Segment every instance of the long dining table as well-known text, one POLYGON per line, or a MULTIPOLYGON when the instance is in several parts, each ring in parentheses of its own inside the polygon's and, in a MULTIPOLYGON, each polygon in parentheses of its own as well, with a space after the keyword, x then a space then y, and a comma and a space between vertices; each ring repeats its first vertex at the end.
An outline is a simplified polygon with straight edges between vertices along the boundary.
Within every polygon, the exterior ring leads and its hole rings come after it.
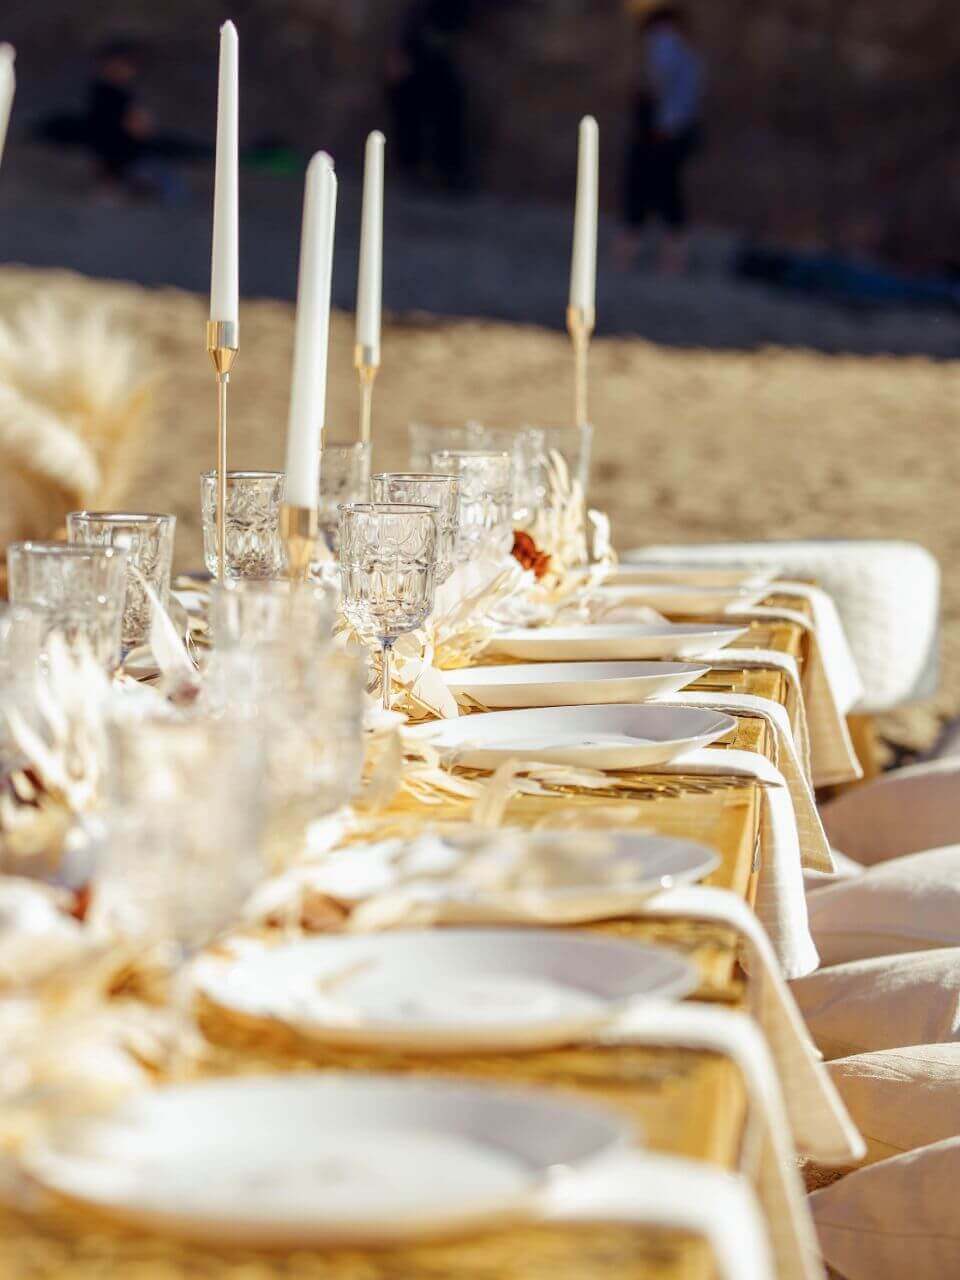
MULTIPOLYGON (((137 1280, 220 1277, 236 1280, 278 1280, 282 1277, 334 1280, 541 1280, 710 1280, 713 1264, 704 1243, 681 1233, 612 1226, 532 1225, 503 1227, 465 1238, 367 1250, 355 1248, 275 1253, 194 1244, 124 1228, 83 1208, 39 1196, 28 1208, 0 1209, 0 1275, 17 1280, 90 1280, 111 1275, 137 1280)), ((656 1151, 710 1162, 729 1171, 743 1168, 747 1097, 737 1066, 716 1054, 692 1049, 583 1044, 547 1050, 436 1056, 330 1048, 304 1040, 289 1028, 203 1005, 198 1016, 212 1048, 197 1070, 210 1074, 306 1070, 424 1072, 564 1090, 614 1106, 630 1118, 639 1140, 656 1151)), ((707 882, 751 900, 757 881, 761 812, 760 784, 749 777, 719 774, 708 779, 672 772, 666 787, 662 773, 612 774, 600 792, 559 786, 553 795, 512 795, 503 814, 504 824, 633 827, 703 842, 719 853, 720 863, 707 882)), ((701 921, 624 919, 577 927, 679 949, 694 961, 701 975, 697 999, 744 1006, 747 979, 738 965, 736 936, 725 926, 701 921)), ((751 694, 790 707, 791 690, 780 668, 723 665, 698 680, 701 689, 751 694)), ((795 622, 765 619, 752 622, 738 646, 790 654, 802 668, 809 634, 795 622)), ((736 732, 711 750, 739 749, 774 757, 771 731, 764 717, 738 714, 736 732)), ((470 803, 451 800, 438 811, 403 793, 393 803, 406 824, 466 820, 470 803)))

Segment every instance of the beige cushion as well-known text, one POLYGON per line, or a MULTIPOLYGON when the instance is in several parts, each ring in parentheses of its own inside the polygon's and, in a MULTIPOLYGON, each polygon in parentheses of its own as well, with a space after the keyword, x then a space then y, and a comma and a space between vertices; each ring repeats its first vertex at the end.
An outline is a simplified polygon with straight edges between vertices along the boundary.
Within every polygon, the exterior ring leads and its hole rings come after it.
POLYGON ((960 946, 960 846, 954 846, 899 858, 875 866, 859 876, 811 892, 808 897, 808 913, 811 932, 824 967, 862 958, 949 946, 960 946))
POLYGON ((867 1162, 874 1162, 949 1137, 960 1135, 960 1043, 946 1043, 887 1050, 839 1059, 829 1064, 827 1070, 868 1146, 867 1162))
POLYGON ((960 842, 960 758, 948 758, 889 772, 861 786, 852 788, 822 807, 821 814, 831 844, 860 863, 872 865, 890 858, 949 845, 960 842))
POLYGON ((951 1138, 870 1166, 810 1195, 809 1199, 825 1260, 846 1280, 952 1280, 960 1275, 960 1138, 951 1138))
POLYGON ((943 1043, 960 1040, 960 949, 950 948, 860 960, 824 969, 789 984, 812 1036, 827 1059, 910 1045, 943 1043))

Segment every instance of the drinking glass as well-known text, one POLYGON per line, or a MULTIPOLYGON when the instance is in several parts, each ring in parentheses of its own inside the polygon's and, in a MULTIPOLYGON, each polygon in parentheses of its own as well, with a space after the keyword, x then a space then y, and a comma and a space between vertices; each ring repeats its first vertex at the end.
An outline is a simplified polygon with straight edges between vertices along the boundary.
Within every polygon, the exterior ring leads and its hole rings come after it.
POLYGON ((435 506, 365 503, 340 507, 339 550, 342 589, 341 604, 347 618, 361 634, 371 634, 380 644, 382 656, 382 694, 384 710, 390 710, 390 655, 397 638, 422 626, 434 605, 438 539, 438 515, 435 506))
POLYGON ((292 584, 287 580, 240 579, 212 585, 210 614, 213 644, 217 653, 232 649, 285 650, 297 645, 310 655, 321 653, 331 639, 335 609, 332 593, 322 586, 310 583, 292 584))
POLYGON ((149 637, 152 615, 151 603, 143 583, 148 583, 165 610, 168 606, 176 521, 174 515, 141 513, 80 511, 67 514, 67 533, 70 544, 89 546, 112 546, 127 551, 127 577, 121 629, 122 645, 125 652, 145 643, 149 637))
POLYGON ((459 527, 457 543, 457 557, 461 562, 479 555, 497 555, 509 553, 513 540, 513 463, 511 454, 505 451, 459 450, 439 450, 430 457, 433 470, 460 477, 459 527))
POLYGON ((375 474, 371 479, 371 495, 373 502, 383 504, 409 504, 436 507, 438 514, 438 543, 436 581, 440 585, 449 578, 454 566, 454 556, 459 526, 460 479, 456 476, 426 473, 394 473, 375 474))
MULTIPOLYGON (((565 463, 571 480, 578 484, 583 495, 586 499, 589 482, 593 435, 593 427, 589 425, 539 428, 544 438, 545 454, 548 459, 553 452, 559 454, 565 463)), ((545 493, 545 498, 549 501, 550 493, 545 493)))
POLYGON ((537 427, 488 427, 472 420, 463 426, 443 427, 418 423, 408 424, 411 470, 429 470, 432 454, 440 449, 508 451, 513 459, 514 520, 521 525, 530 519, 542 501, 546 485, 546 450, 544 429, 537 427))
MULTIPOLYGON (((284 499, 285 474, 277 471, 227 471, 227 488, 225 576, 236 579, 277 577, 283 572, 285 562, 280 530, 280 510, 284 499)), ((215 578, 218 573, 218 544, 217 527, 218 488, 216 471, 207 471, 202 476, 202 512, 204 560, 207 571, 215 578)))
POLYGON ((116 547, 89 547, 57 542, 28 541, 12 544, 7 548, 8 587, 10 603, 34 607, 42 613, 44 633, 59 632, 70 647, 86 647, 107 672, 119 666, 121 654, 121 626, 126 584, 126 551, 116 547))
POLYGON ((359 442, 347 443, 323 443, 320 457, 318 513, 320 530, 330 551, 336 552, 338 543, 339 509, 340 505, 364 502, 369 496, 371 449, 369 443, 359 442))
POLYGON ((105 779, 107 838, 98 858, 97 879, 129 932, 173 939, 188 952, 204 945, 235 918, 260 877, 263 869, 260 840, 263 796, 261 755, 256 735, 243 732, 238 720, 228 716, 154 717, 133 716, 108 726, 109 765, 105 779))
POLYGON ((263 811, 263 770, 259 738, 235 718, 200 715, 145 718, 137 714, 108 726, 108 762, 99 845, 95 852, 96 914, 112 929, 137 941, 173 943, 175 968, 174 1007, 179 1016, 170 1069, 181 1065, 184 1040, 190 1025, 191 994, 186 979, 186 961, 238 918, 245 902, 264 874, 261 834, 263 811))
POLYGON ((241 717, 263 739, 267 793, 266 847, 276 865, 288 864, 310 824, 348 801, 358 787, 363 759, 362 725, 365 687, 364 663, 330 643, 333 614, 331 595, 318 585, 281 582, 235 581, 213 586, 211 608, 214 648, 208 668, 207 691, 213 705, 241 717))

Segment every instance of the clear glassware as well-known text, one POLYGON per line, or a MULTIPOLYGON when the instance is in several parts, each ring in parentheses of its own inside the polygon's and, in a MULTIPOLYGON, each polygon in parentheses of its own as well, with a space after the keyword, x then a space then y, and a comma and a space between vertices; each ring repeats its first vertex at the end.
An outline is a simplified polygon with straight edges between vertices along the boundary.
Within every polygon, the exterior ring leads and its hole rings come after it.
POLYGON ((241 723, 231 716, 201 717, 129 718, 109 725, 109 760, 105 790, 106 839, 98 857, 97 881, 127 933, 172 939, 188 953, 204 945, 237 918, 244 902, 263 874, 261 831, 263 812, 262 759, 257 735, 243 732, 241 723))
MULTIPOLYGON (((565 463, 571 480, 577 482, 586 500, 589 484, 593 436, 593 427, 589 425, 538 428, 544 438, 545 453, 548 459, 553 452, 559 454, 565 463)), ((549 493, 545 491, 544 498, 549 500, 549 493)))
POLYGON ((341 505, 368 501, 371 463, 371 445, 363 442, 343 443, 323 441, 320 458, 318 514, 320 530, 330 551, 336 552, 338 544, 339 510, 341 505))
MULTIPOLYGON (((284 570, 285 559, 280 530, 280 512, 284 496, 285 474, 277 471, 227 471, 226 549, 225 577, 237 579, 278 577, 284 570)), ((218 571, 217 504, 217 472, 210 471, 203 473, 201 487, 204 563, 209 574, 216 578, 218 571)))
POLYGON ((435 506, 366 503, 346 505, 340 508, 339 553, 341 576, 341 606, 348 619, 361 634, 370 634, 379 642, 382 656, 382 693, 384 709, 389 710, 391 689, 390 655, 397 638, 422 626, 434 607, 438 540, 438 515, 435 506))
POLYGON ((320 585, 310 583, 293 585, 287 580, 237 579, 222 584, 214 583, 212 587, 210 617, 213 643, 218 653, 231 649, 284 650, 297 646, 314 655, 322 652, 331 639, 336 605, 331 591, 320 585))
POLYGON ((114 547, 88 547, 56 542, 28 541, 11 544, 7 550, 8 590, 11 603, 33 607, 42 613, 44 633, 59 632, 70 647, 86 647, 106 671, 114 671, 121 659, 121 626, 126 587, 127 551, 114 547))
POLYGON ((362 727, 365 686, 364 662, 330 644, 334 605, 329 591, 309 583, 292 588, 288 582, 235 581, 213 587, 211 609, 214 649, 208 668, 207 691, 213 706, 240 716, 263 740, 267 785, 266 843, 272 864, 283 866, 302 844, 308 826, 351 799, 359 783, 363 759, 362 727))
POLYGON ((192 993, 186 977, 186 961, 227 927, 239 920, 244 903, 265 874, 262 829, 264 809, 264 773, 259 738, 234 717, 213 718, 196 714, 188 717, 127 717, 108 726, 108 766, 106 770, 104 807, 98 826, 95 857, 93 910, 100 923, 140 944, 161 943, 172 945, 174 1010, 179 1015, 167 1071, 179 1075, 189 1034, 192 993))
POLYGON ((371 476, 371 498, 374 503, 424 505, 437 508, 438 514, 438 544, 436 580, 439 586, 448 579, 454 568, 459 521, 460 478, 455 476, 432 473, 392 472, 371 476))
POLYGON ((411 470, 429 470, 432 453, 442 449, 459 450, 507 451, 513 458, 514 521, 519 525, 526 523, 542 502, 546 484, 546 450, 544 429, 530 426, 512 427, 489 427, 472 420, 463 426, 439 426, 417 423, 408 424, 411 470))
POLYGON ((513 456, 505 451, 461 450, 439 450, 430 457, 433 470, 460 477, 459 528, 457 546, 457 559, 464 562, 478 555, 503 555, 509 553, 513 542, 513 456))
POLYGON ((152 616, 151 604, 143 583, 148 583, 164 608, 168 607, 176 523, 176 517, 168 514, 80 511, 67 514, 67 533, 69 542, 76 545, 117 547, 127 552, 127 578, 121 630, 123 650, 127 652, 146 642, 149 636, 152 616))

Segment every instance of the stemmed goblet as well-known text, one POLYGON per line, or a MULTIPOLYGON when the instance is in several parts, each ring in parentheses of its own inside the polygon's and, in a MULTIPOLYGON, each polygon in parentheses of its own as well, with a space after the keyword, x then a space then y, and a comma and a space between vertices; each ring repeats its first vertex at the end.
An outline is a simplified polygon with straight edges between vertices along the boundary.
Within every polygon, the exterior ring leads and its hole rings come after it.
POLYGON ((395 642, 402 635, 418 629, 426 620, 434 606, 438 542, 438 508, 424 505, 388 503, 357 503, 341 506, 339 527, 342 606, 346 616, 359 632, 373 635, 380 644, 382 659, 382 697, 384 710, 390 710, 390 655, 395 642))

